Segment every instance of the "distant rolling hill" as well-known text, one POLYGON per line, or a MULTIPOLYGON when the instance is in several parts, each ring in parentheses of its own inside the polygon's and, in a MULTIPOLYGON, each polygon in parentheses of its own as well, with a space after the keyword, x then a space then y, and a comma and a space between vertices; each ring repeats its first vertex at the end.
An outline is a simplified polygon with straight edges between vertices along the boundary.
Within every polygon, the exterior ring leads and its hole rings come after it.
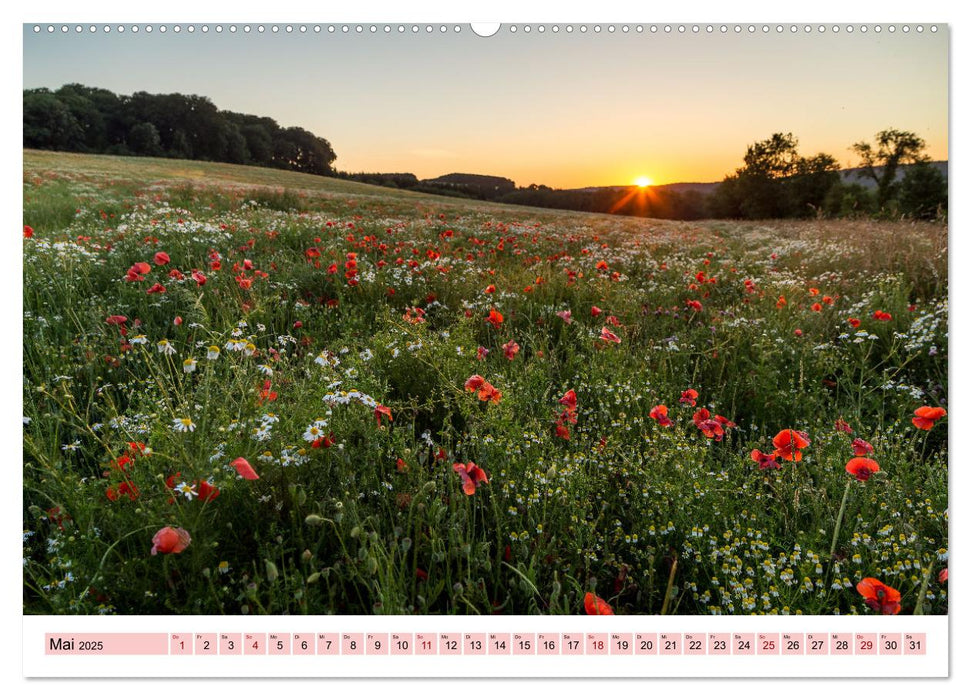
MULTIPOLYGON (((652 186, 653 189, 661 191, 671 191, 680 193, 695 191, 706 196, 711 193, 722 183, 718 182, 700 183, 690 182, 688 183, 672 183, 652 186)), ((876 183, 870 178, 865 175, 863 168, 847 168, 839 171, 843 182, 847 184, 858 184, 870 189, 876 189, 876 183)), ((568 191, 593 192, 600 190, 628 190, 632 185, 614 186, 577 188, 568 191)), ((944 176, 948 177, 948 161, 934 161, 930 164, 939 169, 944 176)), ((896 177, 897 181, 902 179, 911 165, 904 165, 899 168, 896 177)), ((878 175, 882 172, 882 168, 876 168, 878 175)))

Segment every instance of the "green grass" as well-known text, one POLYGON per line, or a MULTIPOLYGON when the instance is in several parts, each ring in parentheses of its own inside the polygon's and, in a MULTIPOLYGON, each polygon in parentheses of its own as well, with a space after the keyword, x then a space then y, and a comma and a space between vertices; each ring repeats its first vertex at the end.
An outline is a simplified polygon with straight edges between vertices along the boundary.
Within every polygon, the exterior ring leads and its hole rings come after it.
POLYGON ((354 614, 578 614, 588 591, 627 614, 872 613, 854 586, 872 576, 901 592, 901 612, 947 613, 947 584, 937 581, 947 557, 947 423, 923 432, 910 423, 917 407, 947 405, 947 228, 940 225, 881 222, 672 222, 539 210, 431 196, 281 171, 218 164, 24 151, 24 222, 35 231, 24 243, 24 610, 29 613, 354 614), (811 441, 800 461, 761 471, 749 453, 773 451, 772 437, 784 429, 806 431, 811 441), (864 483, 845 471, 856 436, 871 443, 881 470, 864 483), (179 553, 151 554, 154 533, 167 526, 185 529, 192 542, 179 553), (720 441, 705 436, 691 418, 701 407, 735 422, 720 441), (489 479, 468 496, 452 464, 480 464, 489 479), (499 402, 485 402, 463 385, 478 374, 502 393, 499 402), (220 494, 206 503, 172 488, 198 489, 209 481, 220 494), (261 478, 242 480, 230 463, 242 456, 261 478), (571 388, 577 395, 576 415, 565 414, 560 399, 571 388), (648 414, 665 404, 674 425, 664 428, 648 414), (142 280, 125 281, 139 261, 152 265, 142 280), (696 407, 679 401, 689 387, 699 394, 696 407), (485 320, 492 308, 504 315, 498 327, 485 320), (191 433, 172 428, 182 417, 192 421, 191 433), (502 348, 511 340, 520 348, 510 361, 502 348), (618 335, 620 344, 600 339, 603 327, 618 335), (851 436, 836 429, 840 417, 854 428, 851 436), (114 314, 126 317, 125 328, 105 322, 114 314))

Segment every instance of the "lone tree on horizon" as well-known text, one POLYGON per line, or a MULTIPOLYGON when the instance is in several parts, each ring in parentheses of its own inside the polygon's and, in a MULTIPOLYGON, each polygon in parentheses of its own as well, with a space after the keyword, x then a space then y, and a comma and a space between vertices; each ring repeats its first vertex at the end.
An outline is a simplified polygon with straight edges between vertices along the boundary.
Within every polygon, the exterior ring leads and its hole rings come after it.
POLYGON ((853 144, 852 149, 862 160, 861 166, 866 176, 874 180, 877 186, 877 204, 881 208, 897 196, 900 185, 896 180, 898 166, 902 164, 927 162, 929 158, 924 153, 926 142, 914 133, 890 128, 876 134, 876 146, 864 141, 853 144), (881 172, 877 173, 877 168, 882 168, 881 172))

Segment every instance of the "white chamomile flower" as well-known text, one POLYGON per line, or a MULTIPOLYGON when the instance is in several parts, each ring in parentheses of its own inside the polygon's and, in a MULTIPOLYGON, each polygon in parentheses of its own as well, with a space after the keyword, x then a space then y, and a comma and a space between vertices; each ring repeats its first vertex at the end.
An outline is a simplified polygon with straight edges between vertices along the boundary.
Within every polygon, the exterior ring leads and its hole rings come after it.
POLYGON ((175 486, 174 490, 182 494, 187 500, 191 501, 193 497, 198 496, 198 492, 195 490, 195 486, 183 481, 175 486))
POLYGON ((175 418, 172 422, 173 429, 177 432, 193 432, 196 427, 190 418, 175 418))

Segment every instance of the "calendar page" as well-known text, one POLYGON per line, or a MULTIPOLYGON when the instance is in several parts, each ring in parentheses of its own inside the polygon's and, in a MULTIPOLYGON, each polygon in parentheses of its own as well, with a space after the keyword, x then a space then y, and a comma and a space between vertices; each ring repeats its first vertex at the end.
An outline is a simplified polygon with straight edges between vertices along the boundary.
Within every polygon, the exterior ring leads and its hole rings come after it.
POLYGON ((30 678, 157 677, 161 660, 179 677, 460 678, 948 677, 949 673, 949 56, 952 27, 945 21, 757 21, 651 20, 648 7, 574 21, 432 14, 408 22, 389 8, 378 18, 320 7, 248 21, 191 11, 171 21, 131 21, 126 14, 40 13, 22 20, 22 551, 23 675, 30 678))

